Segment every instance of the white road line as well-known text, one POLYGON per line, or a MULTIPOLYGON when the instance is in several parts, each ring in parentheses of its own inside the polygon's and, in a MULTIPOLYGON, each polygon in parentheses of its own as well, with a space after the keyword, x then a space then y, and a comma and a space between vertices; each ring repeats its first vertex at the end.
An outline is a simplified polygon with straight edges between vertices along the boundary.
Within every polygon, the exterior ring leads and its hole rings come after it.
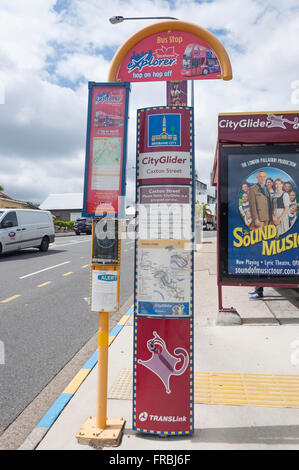
POLYGON ((57 247, 70 246, 74 245, 79 244, 90 241, 90 239, 85 239, 87 240, 77 241, 71 241, 67 243, 55 243, 51 244, 50 248, 57 247))
POLYGON ((25 275, 21 277, 19 277, 19 279, 23 279, 28 277, 33 276, 40 273, 48 270, 53 269, 60 266, 70 263, 70 261, 66 261, 66 262, 61 263, 57 265, 52 266, 38 271, 25 275))

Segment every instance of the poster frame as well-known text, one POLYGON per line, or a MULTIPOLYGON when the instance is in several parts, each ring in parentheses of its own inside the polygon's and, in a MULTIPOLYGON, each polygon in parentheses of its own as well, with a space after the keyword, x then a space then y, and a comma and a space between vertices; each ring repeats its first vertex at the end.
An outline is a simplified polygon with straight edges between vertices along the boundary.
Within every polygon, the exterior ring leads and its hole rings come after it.
POLYGON ((217 261, 218 267, 218 286, 257 286, 268 287, 299 288, 299 276, 274 276, 268 275, 252 276, 247 274, 241 275, 228 274, 228 178, 228 155, 239 154, 242 148, 242 153, 249 156, 258 153, 264 156, 273 155, 273 150, 282 149, 282 153, 293 153, 298 155, 298 164, 299 162, 299 143, 293 143, 285 142, 267 144, 259 143, 244 144, 235 142, 233 143, 219 143, 218 162, 218 240, 218 257, 217 261))
POLYGON ((85 217, 93 217, 93 218, 106 216, 106 214, 87 212, 88 184, 88 179, 90 159, 90 144, 91 124, 92 102, 92 95, 93 87, 125 87, 125 96, 124 119, 123 137, 122 146, 122 162, 121 185, 118 197, 121 197, 121 204, 117 213, 115 214, 109 214, 109 217, 120 218, 124 218, 124 201, 123 201, 126 191, 126 174, 127 152, 128 115, 129 105, 129 93, 131 89, 131 84, 128 82, 120 82, 116 83, 106 82, 98 82, 88 81, 88 100, 87 123, 86 141, 85 160, 83 205, 82 216, 85 217))

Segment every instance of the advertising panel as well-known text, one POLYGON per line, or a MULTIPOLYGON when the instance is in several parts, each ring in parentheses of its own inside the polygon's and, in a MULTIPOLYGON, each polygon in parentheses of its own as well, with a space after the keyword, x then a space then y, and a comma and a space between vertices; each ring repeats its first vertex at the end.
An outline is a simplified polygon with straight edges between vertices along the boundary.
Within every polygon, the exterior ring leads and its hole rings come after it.
POLYGON ((193 141, 192 140, 192 131, 190 108, 183 108, 181 109, 165 107, 151 108, 138 110, 137 121, 138 121, 137 132, 137 185, 158 184, 175 184, 192 185, 192 161, 191 157, 193 141))
POLYGON ((120 216, 121 209, 119 199, 125 192, 126 149, 127 137, 128 101, 130 87, 129 83, 97 83, 89 82, 89 98, 86 154, 83 211, 84 216, 99 217, 108 214, 112 217, 120 216))
POLYGON ((138 431, 146 433, 174 435, 180 435, 192 433, 193 429, 193 369, 192 330, 192 319, 182 319, 178 320, 160 319, 158 323, 154 318, 135 318, 135 329, 136 333, 134 347, 134 389, 133 428, 138 431))
POLYGON ((187 106, 188 104, 188 86, 187 88, 188 82, 185 80, 181 81, 167 81, 166 84, 167 106, 187 106))
POLYGON ((299 284, 299 259, 298 255, 299 241, 299 145, 269 145, 265 146, 234 147, 222 146, 220 153, 220 182, 219 189, 221 213, 220 250, 220 279, 224 281, 237 280, 255 283, 276 284, 299 284))
POLYGON ((214 79, 221 79, 221 69, 220 62, 214 50, 201 38, 197 35, 189 32, 176 30, 170 31, 168 29, 146 37, 133 46, 125 56, 117 73, 117 79, 123 81, 137 82, 156 81, 172 81, 214 79))

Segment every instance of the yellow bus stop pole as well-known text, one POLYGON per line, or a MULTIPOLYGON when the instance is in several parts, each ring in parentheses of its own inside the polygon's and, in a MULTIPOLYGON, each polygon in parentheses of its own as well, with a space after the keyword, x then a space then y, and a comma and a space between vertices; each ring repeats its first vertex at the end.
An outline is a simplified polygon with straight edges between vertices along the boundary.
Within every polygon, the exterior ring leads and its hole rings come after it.
POLYGON ((107 395, 108 373, 108 358, 109 336, 109 312, 99 312, 99 321, 98 344, 98 370, 97 393, 97 405, 96 424, 97 428, 104 429, 106 428, 107 418, 107 395))
MULTIPOLYGON (((88 444, 95 448, 101 448, 105 446, 119 446, 125 422, 125 418, 107 418, 108 360, 109 338, 109 312, 99 312, 98 348, 97 395, 96 417, 90 416, 81 427, 76 436, 78 440, 82 444, 88 444)), ((117 294, 117 303, 119 306, 120 284, 120 280, 119 265, 101 265, 94 266, 92 260, 93 246, 91 252, 91 263, 92 269, 101 270, 111 270, 116 271, 118 275, 117 294)), ((119 238, 119 264, 121 257, 121 241, 119 238)), ((92 240, 92 244, 94 239, 93 235, 94 231, 94 225, 93 223, 92 240)))

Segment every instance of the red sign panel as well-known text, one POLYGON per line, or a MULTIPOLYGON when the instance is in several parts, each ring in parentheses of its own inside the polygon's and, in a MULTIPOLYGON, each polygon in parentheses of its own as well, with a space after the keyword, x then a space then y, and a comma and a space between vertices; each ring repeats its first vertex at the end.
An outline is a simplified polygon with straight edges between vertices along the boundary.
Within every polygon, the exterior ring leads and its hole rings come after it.
POLYGON ((123 60, 118 72, 117 78, 122 81, 138 82, 155 81, 162 81, 210 79, 217 79, 221 78, 221 68, 219 60, 215 53, 207 43, 196 35, 187 32, 174 30, 170 32, 167 30, 154 34, 143 39, 138 43, 128 52, 123 60))
POLYGON ((162 434, 188 434, 193 432, 193 388, 192 379, 193 375, 192 366, 193 362, 192 353, 192 344, 190 340, 192 333, 192 319, 156 319, 137 317, 135 321, 135 331, 138 330, 135 336, 134 355, 134 420, 133 425, 134 429, 140 432, 162 434))
POLYGON ((164 184, 192 184, 192 121, 190 108, 181 108, 183 109, 164 107, 138 110, 137 161, 137 185, 164 184))
POLYGON ((128 97, 130 87, 129 83, 115 84, 100 84, 89 82, 89 102, 86 156, 83 213, 86 216, 101 216, 107 214, 114 216, 120 215, 119 197, 125 193, 126 144, 128 97))
POLYGON ((279 112, 240 114, 220 114, 218 117, 218 137, 220 142, 256 143, 295 142, 299 142, 299 112, 283 112, 279 112))

